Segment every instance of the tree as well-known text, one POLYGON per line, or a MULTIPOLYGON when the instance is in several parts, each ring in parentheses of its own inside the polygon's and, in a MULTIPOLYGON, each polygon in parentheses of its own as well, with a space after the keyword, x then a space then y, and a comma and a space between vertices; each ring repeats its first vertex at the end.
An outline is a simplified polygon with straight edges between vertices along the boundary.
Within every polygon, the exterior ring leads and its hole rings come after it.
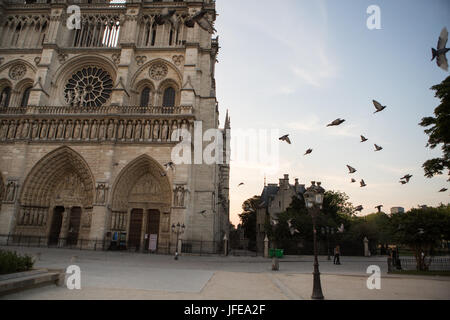
POLYGON ((450 239, 450 205, 435 208, 429 207, 413 209, 405 213, 399 213, 392 215, 392 226, 395 230, 394 235, 397 242, 409 246, 414 253, 416 260, 418 270, 427 270, 429 265, 426 262, 426 257, 431 256, 434 250, 441 241, 450 239))
POLYGON ((241 225, 244 230, 245 237, 249 240, 249 248, 254 248, 256 245, 256 210, 260 201, 260 196, 254 196, 244 201, 242 205, 243 212, 238 215, 241 221, 241 225))
POLYGON ((431 159, 426 161, 423 165, 426 177, 431 178, 436 175, 440 175, 447 169, 450 176, 450 77, 447 77, 442 83, 434 86, 430 89, 436 91, 435 96, 440 99, 441 103, 434 111, 435 117, 425 117, 419 124, 424 127, 431 127, 424 130, 429 137, 427 147, 433 149, 442 144, 443 157, 431 159))

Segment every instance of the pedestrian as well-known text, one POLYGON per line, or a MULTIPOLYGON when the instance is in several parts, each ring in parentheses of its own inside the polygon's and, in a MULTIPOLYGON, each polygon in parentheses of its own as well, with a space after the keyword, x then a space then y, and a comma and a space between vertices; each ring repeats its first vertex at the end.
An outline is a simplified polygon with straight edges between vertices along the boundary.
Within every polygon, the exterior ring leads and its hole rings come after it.
POLYGON ((340 265, 340 247, 341 246, 337 245, 334 250, 334 264, 336 265, 340 265))

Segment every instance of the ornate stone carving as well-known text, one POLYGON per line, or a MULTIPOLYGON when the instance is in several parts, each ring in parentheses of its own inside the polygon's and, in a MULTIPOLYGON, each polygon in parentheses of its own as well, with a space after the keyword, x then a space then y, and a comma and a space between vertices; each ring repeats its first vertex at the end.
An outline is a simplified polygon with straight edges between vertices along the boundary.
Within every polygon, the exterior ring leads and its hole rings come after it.
POLYGON ((147 57, 145 56, 136 56, 135 59, 137 63, 138 66, 141 66, 147 59, 147 57))
POLYGON ((113 82, 109 73, 100 68, 93 66, 85 67, 73 74, 66 84, 64 89, 65 99, 68 105, 80 107, 100 107, 108 100, 112 92, 113 82))
POLYGON ((174 190, 174 206, 177 207, 185 207, 185 196, 187 191, 185 188, 185 186, 179 185, 174 190))
POLYGON ((35 56, 34 61, 37 66, 40 62, 41 60, 41 57, 36 57, 35 56))
POLYGON ((152 79, 158 81, 163 79, 167 76, 168 72, 168 68, 167 65, 161 62, 157 62, 153 64, 152 64, 149 69, 149 74, 152 79))
POLYGON ((172 58, 173 61, 175 65, 179 66, 178 67, 182 64, 184 60, 184 56, 182 55, 174 55, 172 58))
POLYGON ((65 63, 68 57, 68 55, 64 53, 60 53, 58 56, 58 59, 61 64, 65 63))
POLYGON ((121 55, 120 53, 114 53, 116 54, 112 54, 112 58, 113 62, 117 65, 120 63, 121 55))
POLYGON ((18 80, 22 79, 25 75, 27 71, 27 69, 25 65, 21 63, 19 64, 17 64, 11 67, 9 71, 9 77, 13 80, 18 80))
POLYGON ((106 204, 107 200, 107 195, 109 188, 108 184, 106 183, 101 182, 97 182, 96 187, 96 205, 104 206, 106 204))
POLYGON ((8 179, 5 190, 4 201, 6 203, 13 203, 15 202, 18 189, 19 185, 17 180, 12 179, 8 179))

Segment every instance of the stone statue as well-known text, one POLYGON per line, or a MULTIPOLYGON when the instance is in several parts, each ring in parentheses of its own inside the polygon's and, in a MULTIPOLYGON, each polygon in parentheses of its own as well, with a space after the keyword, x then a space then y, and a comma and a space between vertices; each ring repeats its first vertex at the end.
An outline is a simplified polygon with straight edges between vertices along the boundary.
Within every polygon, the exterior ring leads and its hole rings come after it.
POLYGON ((62 120, 61 119, 58 123, 57 134, 57 139, 62 139, 64 135, 64 124, 62 120))
POLYGON ((78 106, 80 105, 81 97, 81 92, 80 88, 74 88, 73 105, 74 106, 78 106))
POLYGON ((104 184, 98 184, 97 189, 97 203, 99 204, 103 204, 105 203, 106 195, 106 185, 104 184))
POLYGON ((90 138, 92 139, 96 139, 97 137, 97 122, 95 119, 92 124, 91 129, 90 138))
POLYGON ((74 128, 74 132, 73 137, 75 139, 79 139, 80 137, 80 124, 79 120, 76 120, 74 128))
POLYGON ((98 138, 101 140, 105 138, 105 125, 103 120, 101 120, 99 127, 99 134, 98 138))
POLYGON ((123 120, 120 120, 120 121, 117 134, 117 139, 121 139, 123 138, 124 130, 124 125, 123 120))
POLYGON ((70 139, 72 138, 72 134, 73 126, 71 120, 68 120, 67 124, 66 125, 65 137, 66 139, 70 139))
POLYGON ((84 120, 83 124, 82 135, 82 139, 87 140, 89 139, 89 124, 88 120, 84 120))
POLYGON ((137 140, 141 140, 141 121, 138 120, 136 125, 135 132, 135 139, 137 140))
POLYGON ((50 127, 49 125, 49 130, 48 139, 54 139, 54 137, 56 129, 56 125, 54 120, 51 120, 50 127))
POLYGON ((16 184, 14 181, 9 181, 11 182, 8 182, 6 190, 6 198, 5 198, 7 202, 12 202, 15 200, 15 196, 16 184))
POLYGON ((179 185, 176 189, 175 196, 176 197, 175 201, 175 205, 179 207, 183 207, 184 205, 184 187, 180 186, 179 185))
POLYGON ((4 121, 0 123, 1 125, 0 135, 0 139, 5 139, 7 135, 8 125, 6 121, 4 121))
POLYGON ((161 138, 164 142, 165 141, 167 140, 168 130, 168 126, 167 121, 164 121, 161 132, 161 138))
POLYGON ((170 137, 172 141, 178 141, 179 139, 178 131, 176 130, 178 130, 178 126, 177 121, 173 121, 172 127, 171 129, 171 133, 170 137))
POLYGON ((48 126, 46 121, 44 120, 42 123, 40 135, 41 140, 42 139, 46 139, 47 135, 47 130, 48 126))
POLYGON ((18 139, 22 138, 21 137, 23 126, 24 121, 22 120, 23 121, 19 121, 19 124, 17 128, 16 134, 16 138, 18 139))
POLYGON ((159 123, 160 122, 156 121, 153 126, 153 138, 154 140, 158 140, 159 138, 159 123))
POLYGON ((144 132, 144 138, 145 140, 149 140, 151 137, 151 128, 150 121, 146 121, 145 123, 144 132))
POLYGON ((6 90, 4 90, 1 97, 0 103, 1 107, 6 108, 7 106, 7 94, 6 90))
POLYGON ((133 124, 132 121, 129 120, 127 123, 126 132, 125 138, 127 139, 131 139, 132 137, 133 124))
POLYGON ((8 138, 9 139, 13 139, 15 135, 16 127, 15 121, 10 121, 9 125, 8 138))
POLYGON ((112 120, 110 120, 108 125, 107 134, 107 138, 111 140, 114 138, 114 121, 112 120))
POLYGON ((32 139, 38 138, 38 132, 39 126, 38 121, 35 120, 33 123, 32 128, 32 139))
POLYGON ((21 138, 25 139, 28 138, 29 130, 30 125, 28 120, 25 120, 24 126, 23 126, 21 134, 21 138))

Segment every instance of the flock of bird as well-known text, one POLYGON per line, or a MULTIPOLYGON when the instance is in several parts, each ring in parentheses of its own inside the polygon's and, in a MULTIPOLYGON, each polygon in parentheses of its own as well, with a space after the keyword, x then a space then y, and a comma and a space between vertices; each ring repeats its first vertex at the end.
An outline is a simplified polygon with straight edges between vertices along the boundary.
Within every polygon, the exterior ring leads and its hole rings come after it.
MULTIPOLYGON (((448 30, 444 27, 441 32, 438 40, 437 49, 432 48, 432 62, 435 58, 438 66, 448 72, 448 62, 446 56, 446 54, 450 49, 445 47, 448 40, 448 30)), ((375 110, 374 114, 381 112, 388 107, 375 100, 372 100, 375 110)), ((329 127, 339 126, 347 120, 339 118, 326 125, 329 127)), ((401 177, 399 182, 403 185, 409 183, 412 176, 411 174, 407 174, 401 177)), ((289 134, 285 134, 278 139, 287 143, 292 144, 289 134)), ((297 231, 299 230, 292 228, 292 219, 287 222, 292 235, 299 232, 297 231)), ((350 174, 354 174, 358 170, 348 164, 347 167, 350 174)), ((384 147, 374 144, 375 149, 373 150, 376 152, 382 151, 384 147)), ((313 149, 309 147, 304 154, 304 157, 313 153, 313 149)), ((360 212, 364 209, 362 205, 359 205, 354 208, 355 212, 360 212)), ((367 142, 369 139, 362 135, 360 135, 361 143, 367 142)), ((363 188, 367 186, 363 178, 360 182, 360 187, 363 188)), ((383 205, 379 205, 375 207, 380 212, 383 205)), ((443 188, 438 192, 446 192, 448 188, 443 188)), ((356 179, 351 178, 351 183, 356 183, 356 179)), ((337 230, 343 232, 343 225, 337 230)), ((242 181, 238 186, 239 187, 245 184, 242 181)), ((277 224, 274 220, 272 224, 277 224)))

